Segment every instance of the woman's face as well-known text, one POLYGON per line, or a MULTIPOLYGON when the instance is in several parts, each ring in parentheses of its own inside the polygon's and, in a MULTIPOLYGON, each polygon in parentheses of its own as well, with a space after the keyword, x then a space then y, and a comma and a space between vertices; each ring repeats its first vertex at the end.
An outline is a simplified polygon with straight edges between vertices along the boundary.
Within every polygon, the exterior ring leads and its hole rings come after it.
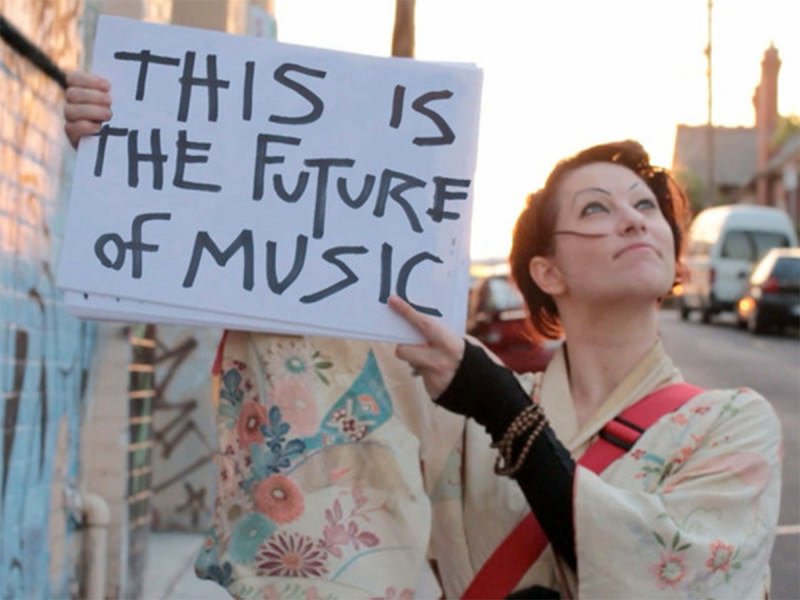
POLYGON ((556 199, 558 205, 555 230, 554 254, 551 258, 563 278, 564 292, 575 298, 583 298, 590 301, 622 301, 638 298, 654 300, 668 292, 674 281, 675 264, 673 235, 653 192, 639 176, 627 168, 613 163, 600 162, 582 166, 568 173, 561 182, 556 199))

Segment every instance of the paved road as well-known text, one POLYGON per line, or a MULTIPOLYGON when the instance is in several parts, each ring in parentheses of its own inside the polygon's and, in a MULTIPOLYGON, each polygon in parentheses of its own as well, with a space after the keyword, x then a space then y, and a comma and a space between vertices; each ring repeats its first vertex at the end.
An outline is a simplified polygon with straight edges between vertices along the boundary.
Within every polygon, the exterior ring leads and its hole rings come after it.
POLYGON ((711 325, 700 324, 694 315, 687 323, 680 320, 676 311, 664 310, 661 314, 661 330, 665 346, 687 381, 705 387, 729 387, 749 386, 763 394, 773 405, 782 421, 785 452, 781 511, 779 520, 780 528, 772 558, 774 600, 800 600, 800 336, 797 331, 764 336, 753 336, 737 328, 732 318, 722 315, 711 325))

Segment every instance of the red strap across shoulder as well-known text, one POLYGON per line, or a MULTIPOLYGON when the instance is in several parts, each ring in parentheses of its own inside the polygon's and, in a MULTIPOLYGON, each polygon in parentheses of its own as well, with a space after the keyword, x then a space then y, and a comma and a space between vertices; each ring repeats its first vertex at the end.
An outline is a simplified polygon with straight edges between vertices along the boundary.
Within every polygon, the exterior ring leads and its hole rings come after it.
MULTIPOLYGON (((599 437, 576 463, 599 474, 615 460, 625 454, 627 450, 609 439, 619 442, 629 449, 644 431, 663 416, 679 408, 704 389, 685 383, 676 383, 657 390, 629 407, 604 427, 599 437)), ((465 600, 484 600, 488 598, 503 598, 511 593, 526 572, 536 561, 549 543, 544 532, 532 513, 528 514, 502 542, 480 569, 461 597, 465 600)))
POLYGON ((227 335, 228 331, 227 329, 223 331, 220 339, 216 353, 215 358, 212 364, 211 374, 215 376, 221 374, 222 368, 222 359, 225 342, 227 335))

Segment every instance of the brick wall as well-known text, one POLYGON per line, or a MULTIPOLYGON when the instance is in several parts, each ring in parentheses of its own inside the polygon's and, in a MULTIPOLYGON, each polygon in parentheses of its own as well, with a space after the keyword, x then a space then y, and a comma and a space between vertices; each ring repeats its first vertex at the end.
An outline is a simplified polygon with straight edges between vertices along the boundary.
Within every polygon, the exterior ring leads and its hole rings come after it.
MULTIPOLYGON (((73 152, 67 147, 62 128, 62 89, 4 43, 0 42, 0 329, 0 541, 0 598, 74 597, 79 594, 80 492, 99 493, 108 503, 111 517, 105 566, 106 598, 137 598, 141 591, 141 578, 148 555, 147 541, 150 527, 201 529, 207 526, 214 497, 211 455, 216 445, 208 373, 219 335, 219 330, 83 323, 64 313, 54 279, 66 205, 73 152), (140 331, 147 331, 152 343, 149 356, 135 358, 140 331)), ((84 64, 81 48, 89 49, 98 13, 108 13, 154 21, 183 22, 187 14, 203 18, 193 25, 240 31, 246 27, 249 7, 268 8, 266 0, 204 0, 188 14, 186 0, 9 0, 0 0, 0 12, 64 70, 84 64)))
MULTIPOLYGON (((64 597, 77 589, 77 555, 81 541, 76 529, 81 517, 78 503, 79 449, 85 386, 93 342, 93 327, 68 316, 61 307, 54 279, 66 196, 63 156, 65 140, 62 130, 62 88, 0 40, 0 250, 0 485, 0 595, 4 598, 64 597)), ((73 68, 80 63, 82 45, 77 24, 82 8, 80 0, 0 0, 0 13, 62 68, 73 68)))

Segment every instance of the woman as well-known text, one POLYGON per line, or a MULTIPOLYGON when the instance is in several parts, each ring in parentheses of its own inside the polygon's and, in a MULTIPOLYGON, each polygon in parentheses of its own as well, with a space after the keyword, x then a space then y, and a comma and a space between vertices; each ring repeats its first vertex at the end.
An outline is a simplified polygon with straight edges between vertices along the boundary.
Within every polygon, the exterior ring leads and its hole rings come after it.
MULTIPOLYGON (((643 150, 633 142, 594 147, 558 165, 542 190, 532 195, 517 224, 511 258, 514 276, 527 301, 534 329, 546 337, 567 339, 544 374, 518 378, 485 356, 484 352, 393 297, 389 305, 421 331, 427 344, 394 348, 385 344, 230 332, 221 345, 217 366, 218 427, 221 455, 215 523, 198 560, 198 574, 220 582, 236 597, 408 598, 437 596, 421 588, 427 556, 435 565, 446 598, 460 597, 510 533, 532 508, 551 544, 510 586, 487 594, 497 598, 514 588, 518 597, 646 598, 689 597, 762 598, 769 586, 768 562, 778 517, 780 426, 769 404, 752 390, 706 391, 651 426, 628 452, 598 475, 577 464, 607 422, 649 393, 681 379, 658 340, 657 303, 673 284, 682 236, 684 199, 665 173, 650 166, 643 150), (437 405, 424 399, 420 381, 437 405), (406 360, 422 378, 412 378, 406 360)), ((68 77, 65 131, 74 145, 111 116, 109 86, 102 78, 79 72, 68 77)))
MULTIPOLYGON (((539 559, 540 585, 573 597, 596 598, 692 597, 763 598, 769 587, 769 559, 777 523, 780 483, 780 427, 772 408, 761 396, 749 389, 705 391, 649 428, 630 451, 599 476, 575 464, 606 423, 644 395, 681 379, 658 339, 658 302, 673 286, 682 238, 686 200, 665 172, 650 166, 647 154, 634 141, 594 146, 558 164, 541 191, 532 195, 517 222, 510 259, 513 275, 525 298, 535 332, 542 336, 567 340, 545 372, 533 381, 533 398, 543 410, 531 406, 529 393, 481 351, 394 297, 390 305, 421 331, 428 344, 398 346, 397 355, 411 364, 438 405, 472 418, 485 428, 502 452, 497 471, 513 475, 556 551, 539 559)), ((557 597, 538 586, 528 597, 557 597)), ((474 472, 465 454, 466 479, 474 472)))

